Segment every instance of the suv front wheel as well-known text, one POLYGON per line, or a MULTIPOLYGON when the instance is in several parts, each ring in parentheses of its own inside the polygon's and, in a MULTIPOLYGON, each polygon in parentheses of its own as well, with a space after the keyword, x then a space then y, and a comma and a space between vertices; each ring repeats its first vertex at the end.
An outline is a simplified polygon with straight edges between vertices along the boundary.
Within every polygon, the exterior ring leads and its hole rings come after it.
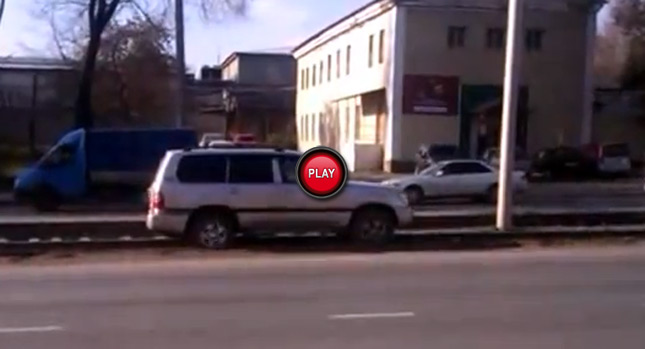
POLYGON ((193 243, 201 247, 216 250, 224 250, 230 246, 235 235, 233 218, 229 214, 222 212, 203 212, 197 214, 190 222, 187 232, 187 238, 193 243))
POLYGON ((354 241, 362 245, 377 246, 382 246, 391 240, 394 233, 395 219, 392 213, 385 209, 377 208, 366 208, 358 211, 352 219, 350 226, 350 233, 354 241))

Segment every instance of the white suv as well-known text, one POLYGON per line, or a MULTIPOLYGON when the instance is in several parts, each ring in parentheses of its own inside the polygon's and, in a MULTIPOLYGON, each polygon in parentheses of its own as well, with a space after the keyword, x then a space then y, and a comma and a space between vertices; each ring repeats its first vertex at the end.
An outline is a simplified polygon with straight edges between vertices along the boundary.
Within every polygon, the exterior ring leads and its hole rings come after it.
POLYGON ((239 147, 229 148, 175 150, 167 152, 149 189, 149 208, 146 222, 148 229, 172 235, 181 235, 204 247, 215 249, 227 248, 238 233, 315 232, 337 232, 363 243, 382 244, 388 241, 396 228, 412 223, 413 212, 405 196, 395 189, 378 184, 348 181, 342 192, 328 200, 318 200, 310 197, 302 191, 296 180, 296 166, 301 154, 297 152, 270 148, 239 147))

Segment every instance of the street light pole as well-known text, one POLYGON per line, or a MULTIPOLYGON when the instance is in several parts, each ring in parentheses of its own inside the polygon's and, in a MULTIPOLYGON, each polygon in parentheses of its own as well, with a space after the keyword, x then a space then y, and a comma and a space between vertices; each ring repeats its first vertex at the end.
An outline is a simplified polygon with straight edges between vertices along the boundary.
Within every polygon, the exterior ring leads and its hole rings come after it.
POLYGON ((175 0, 175 24, 176 56, 176 82, 177 88, 175 106, 175 121, 176 127, 182 127, 184 122, 183 118, 184 110, 185 76, 186 69, 185 64, 184 24, 183 0, 175 0))
POLYGON ((524 0, 508 0, 507 39, 505 57, 505 68, 501 135, 499 177, 496 228, 501 231, 507 231, 512 229, 512 207, 514 156, 516 141, 516 124, 518 100, 518 82, 521 71, 521 63, 524 4, 524 0))

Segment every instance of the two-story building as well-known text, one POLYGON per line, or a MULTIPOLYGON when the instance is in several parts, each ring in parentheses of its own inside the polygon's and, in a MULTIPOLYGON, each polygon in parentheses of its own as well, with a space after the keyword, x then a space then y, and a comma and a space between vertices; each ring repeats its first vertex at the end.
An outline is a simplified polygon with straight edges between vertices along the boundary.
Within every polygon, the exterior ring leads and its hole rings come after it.
POLYGON ((230 133, 254 133, 259 140, 266 140, 271 137, 285 137, 293 133, 295 138, 295 124, 294 120, 295 108, 296 62, 292 55, 283 53, 243 52, 234 52, 221 63, 223 80, 233 82, 224 90, 224 103, 228 115, 227 128, 230 133))
MULTIPOLYGON (((375 0, 349 14, 306 40, 293 50, 298 69, 297 116, 299 147, 303 150, 322 144, 334 147, 342 153, 352 170, 371 170, 408 171, 413 165, 415 153, 421 144, 438 143, 459 145, 465 155, 476 156, 488 147, 499 145, 507 17, 507 0, 375 0)), ((591 138, 592 92, 592 65, 596 15, 604 2, 595 0, 526 0, 516 144, 531 153, 550 145, 586 143, 591 138)))

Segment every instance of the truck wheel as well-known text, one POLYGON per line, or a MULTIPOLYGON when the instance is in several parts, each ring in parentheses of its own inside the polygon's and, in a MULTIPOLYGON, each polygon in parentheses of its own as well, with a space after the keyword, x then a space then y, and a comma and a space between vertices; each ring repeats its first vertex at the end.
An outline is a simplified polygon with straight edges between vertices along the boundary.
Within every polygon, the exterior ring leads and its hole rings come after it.
POLYGON ((51 189, 45 186, 44 188, 37 190, 33 200, 33 204, 37 211, 44 212, 51 212, 56 211, 60 207, 61 201, 59 197, 56 192, 51 189))
POLYGON ((216 250, 221 250, 229 248, 235 235, 233 220, 229 214, 221 212, 206 212, 202 213, 198 213, 190 222, 187 232, 187 238, 193 243, 204 248, 216 250))
POLYGON ((352 238, 358 244, 367 246, 380 247, 386 245, 391 239, 394 233, 395 220, 393 214, 385 209, 375 208, 367 208, 356 212, 350 224, 350 230, 352 238))
POLYGON ((498 200, 498 186, 496 185, 492 185, 487 191, 486 196, 485 194, 486 199, 486 203, 487 202, 491 204, 496 204, 498 200))

